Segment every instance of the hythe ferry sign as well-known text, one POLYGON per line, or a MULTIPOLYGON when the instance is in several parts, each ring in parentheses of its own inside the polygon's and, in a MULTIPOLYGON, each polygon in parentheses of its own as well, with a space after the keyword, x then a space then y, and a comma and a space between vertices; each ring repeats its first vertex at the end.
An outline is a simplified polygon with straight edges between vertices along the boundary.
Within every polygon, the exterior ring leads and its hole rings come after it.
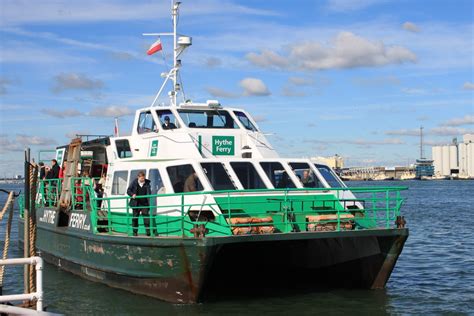
POLYGON ((217 155, 230 155, 230 156, 234 155, 234 151, 235 145, 234 136, 213 136, 212 139, 212 154, 216 156, 217 155))

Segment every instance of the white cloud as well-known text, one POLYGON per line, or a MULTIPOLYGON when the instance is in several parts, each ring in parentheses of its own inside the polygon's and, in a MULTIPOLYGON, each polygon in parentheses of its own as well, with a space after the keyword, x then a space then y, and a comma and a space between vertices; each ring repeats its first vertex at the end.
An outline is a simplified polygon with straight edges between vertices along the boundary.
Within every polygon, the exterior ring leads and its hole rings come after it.
POLYGON ((309 86, 314 84, 314 79, 306 77, 289 77, 288 80, 288 82, 294 85, 299 86, 309 86))
POLYGON ((264 68, 269 68, 301 70, 313 70, 334 69, 364 67, 378 67, 393 64, 398 64, 408 62, 416 62, 417 58, 415 54, 405 47, 399 46, 387 46, 381 41, 372 41, 349 32, 340 32, 332 41, 330 45, 325 46, 318 42, 314 41, 308 41, 300 43, 293 43, 287 47, 288 53, 285 57, 272 51, 264 50, 260 54, 254 53, 250 53, 246 55, 247 60, 254 65, 264 68))
POLYGON ((412 22, 406 22, 402 24, 403 29, 404 29, 410 32, 412 32, 416 33, 420 32, 420 28, 415 24, 412 22))
POLYGON ((56 144, 56 141, 52 139, 38 136, 27 135, 23 134, 17 134, 13 136, 2 134, 0 134, 0 153, 6 153, 14 151, 23 151, 26 147, 33 146, 37 146, 52 145, 56 144))
POLYGON ((398 77, 391 75, 387 76, 375 77, 361 77, 353 78, 352 80, 355 85, 366 87, 378 87, 383 86, 398 85, 400 84, 400 80, 398 77))
POLYGON ((290 97, 303 97, 307 95, 304 91, 300 91, 295 88, 296 87, 290 86, 284 86, 281 93, 283 96, 290 97))
POLYGON ((75 109, 58 110, 54 109, 42 109, 41 112, 47 115, 52 116, 57 118, 61 118, 76 117, 81 115, 83 114, 79 111, 75 109))
POLYGON ((466 134, 470 134, 474 133, 474 130, 469 130, 469 129, 453 127, 444 126, 442 127, 438 127, 434 128, 429 131, 429 134, 436 136, 456 136, 466 134))
POLYGON ((117 117, 133 115, 135 111, 128 107, 122 106, 108 106, 104 107, 97 107, 93 109, 92 110, 89 114, 90 116, 103 117, 117 117))
POLYGON ((451 119, 441 125, 445 126, 456 126, 469 125, 473 125, 474 123, 474 115, 465 115, 464 117, 460 118, 455 118, 451 119))
POLYGON ((0 95, 3 95, 7 93, 8 91, 7 87, 11 85, 12 84, 12 80, 5 78, 0 77, 0 95))
POLYGON ((420 134, 420 133, 419 129, 402 129, 398 130, 394 130, 386 131, 385 133, 386 135, 403 136, 419 136, 420 134))
MULTIPOLYGON (((448 126, 442 126, 438 127, 432 128, 428 130, 424 130, 424 135, 441 136, 456 136, 474 132, 473 130, 469 130, 464 128, 460 128, 448 126)), ((399 130, 393 130, 384 132, 387 135, 405 136, 409 136, 420 137, 420 129, 401 129, 399 130)))
POLYGON ((246 55, 246 59, 253 64, 260 67, 265 68, 278 68, 285 69, 291 65, 288 59, 270 50, 264 50, 259 54, 251 52, 246 55))
POLYGON ((463 86, 463 89, 468 90, 474 90, 474 83, 470 82, 465 82, 463 86))
POLYGON ((62 73, 54 77, 55 84, 53 88, 52 87, 53 92, 57 93, 62 92, 66 90, 97 90, 103 88, 104 84, 101 80, 88 78, 86 75, 77 73, 62 73))
POLYGON ((267 96, 271 94, 267 87, 262 80, 255 78, 245 78, 239 82, 240 86, 243 88, 244 92, 243 91, 244 96, 267 96))
MULTIPOLYGON (((1 24, 12 25, 46 23, 69 23, 92 22, 123 21, 132 21, 155 20, 169 17, 171 8, 168 1, 135 1, 131 2, 111 0, 103 0, 99 2, 94 0, 43 0, 40 5, 33 5, 30 1, 24 0, 2 0, 2 15, 1 24)), ((237 4, 224 0, 200 0, 198 1, 186 2, 182 12, 183 15, 239 14, 248 15, 260 15, 264 16, 273 15, 277 13, 267 10, 256 9, 237 4)))
POLYGON ((207 57, 205 60, 205 65, 210 68, 214 68, 220 66, 222 64, 222 60, 216 57, 207 57))
POLYGON ((329 0, 327 6, 330 11, 339 12, 347 12, 359 10, 369 7, 373 5, 379 4, 388 1, 386 0, 329 0))
POLYGON ((235 93, 231 92, 215 87, 208 87, 207 86, 206 91, 214 97, 219 98, 235 98, 239 97, 239 95, 235 93))
POLYGON ((405 88, 401 89, 401 91, 406 94, 417 95, 420 95, 425 94, 428 92, 424 89, 416 88, 405 88))

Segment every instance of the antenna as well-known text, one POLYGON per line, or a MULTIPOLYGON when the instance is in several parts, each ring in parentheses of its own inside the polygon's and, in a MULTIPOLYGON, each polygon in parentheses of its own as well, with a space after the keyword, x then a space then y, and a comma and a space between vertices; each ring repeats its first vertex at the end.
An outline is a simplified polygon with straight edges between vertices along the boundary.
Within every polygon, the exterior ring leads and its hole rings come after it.
POLYGON ((173 68, 167 73, 163 73, 162 75, 165 79, 163 83, 150 106, 154 106, 162 92, 165 86, 170 78, 172 82, 172 88, 168 93, 170 98, 170 102, 173 107, 177 106, 177 96, 181 88, 178 82, 179 73, 181 65, 181 61, 179 57, 184 51, 188 47, 192 45, 192 38, 188 36, 184 36, 178 35, 177 31, 177 27, 179 16, 179 7, 182 2, 178 1, 172 0, 172 8, 171 13, 173 25, 173 33, 143 33, 144 36, 173 36, 173 68))

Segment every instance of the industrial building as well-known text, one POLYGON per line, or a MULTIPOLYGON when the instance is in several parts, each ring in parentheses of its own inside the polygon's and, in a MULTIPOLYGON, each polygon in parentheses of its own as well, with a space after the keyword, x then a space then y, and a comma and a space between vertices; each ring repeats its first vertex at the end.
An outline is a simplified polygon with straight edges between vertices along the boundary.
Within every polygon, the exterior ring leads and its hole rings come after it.
POLYGON ((432 158, 434 162, 435 176, 438 177, 449 177, 470 178, 474 178, 474 134, 464 134, 462 142, 458 142, 455 138, 452 143, 452 144, 440 146, 432 146, 432 158))

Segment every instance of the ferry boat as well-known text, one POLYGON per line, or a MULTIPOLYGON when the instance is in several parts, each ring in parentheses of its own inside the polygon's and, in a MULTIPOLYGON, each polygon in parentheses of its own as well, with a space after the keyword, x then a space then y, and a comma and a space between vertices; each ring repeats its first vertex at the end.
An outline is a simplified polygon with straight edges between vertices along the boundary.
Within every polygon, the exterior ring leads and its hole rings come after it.
MULTIPOLYGON (((65 169, 63 178, 39 180, 36 198, 37 249, 46 261, 89 280, 167 301, 181 303, 195 303, 237 294, 268 295, 274 291, 314 291, 323 287, 340 287, 380 289, 385 287, 408 236, 408 231, 400 212, 403 187, 348 188, 328 165, 313 163, 308 159, 280 157, 250 114, 244 109, 225 107, 213 99, 203 103, 177 102, 181 94, 178 79, 181 62, 178 58, 191 43, 191 37, 177 36, 179 1, 172 6, 173 32, 155 35, 173 35, 174 63, 152 105, 136 111, 131 136, 99 137, 95 139, 76 138, 69 144, 56 148, 56 159, 65 169), (151 183, 151 194, 132 198, 126 190, 141 171, 151 183), (171 82, 170 104, 157 107, 156 103, 167 82, 171 82), (134 210, 146 207, 148 215, 139 217, 138 234, 134 233, 134 210), (132 201, 139 198, 149 200, 149 206, 138 206, 132 201), (97 179, 103 175, 105 182, 101 192, 97 179), (147 230, 144 219, 150 223, 147 230)), ((22 240, 25 219, 23 212, 19 221, 19 235, 22 240)))

